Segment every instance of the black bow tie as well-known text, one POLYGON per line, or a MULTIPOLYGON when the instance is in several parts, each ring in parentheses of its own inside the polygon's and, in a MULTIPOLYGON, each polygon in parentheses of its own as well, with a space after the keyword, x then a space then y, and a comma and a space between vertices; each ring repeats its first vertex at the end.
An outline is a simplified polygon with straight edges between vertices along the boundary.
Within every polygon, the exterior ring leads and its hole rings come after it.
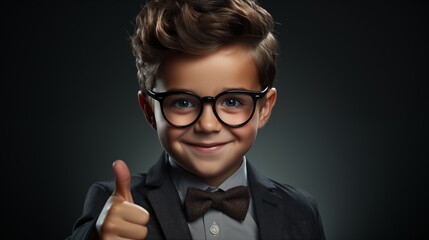
POLYGON ((220 190, 215 192, 211 192, 191 187, 188 188, 185 200, 185 208, 187 216, 189 221, 195 220, 203 215, 208 209, 212 208, 221 211, 240 222, 244 220, 249 206, 250 196, 249 192, 248 187, 244 186, 238 186, 225 191, 220 190))

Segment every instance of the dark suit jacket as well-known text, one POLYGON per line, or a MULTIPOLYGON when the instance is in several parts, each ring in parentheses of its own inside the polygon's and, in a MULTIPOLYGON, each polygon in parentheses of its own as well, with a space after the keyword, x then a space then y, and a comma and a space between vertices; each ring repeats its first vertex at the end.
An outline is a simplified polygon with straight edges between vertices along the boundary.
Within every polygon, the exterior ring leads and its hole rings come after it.
MULTIPOLYGON (((256 221, 259 227, 260 239, 265 240, 285 239, 292 240, 324 240, 325 238, 321 220, 315 200, 307 193, 287 185, 277 183, 261 175, 247 162, 248 181, 256 213, 256 221)), ((148 173, 133 176, 131 182, 131 191, 134 202, 147 210, 151 216, 148 226, 148 239, 191 239, 191 235, 188 227, 183 208, 176 189, 169 175, 169 166, 165 152, 148 173)), ((90 235, 94 230, 96 221, 105 203, 114 190, 115 185, 113 180, 112 182, 99 182, 92 185, 86 197, 83 214, 75 224, 73 232, 67 239, 91 239, 90 235)))

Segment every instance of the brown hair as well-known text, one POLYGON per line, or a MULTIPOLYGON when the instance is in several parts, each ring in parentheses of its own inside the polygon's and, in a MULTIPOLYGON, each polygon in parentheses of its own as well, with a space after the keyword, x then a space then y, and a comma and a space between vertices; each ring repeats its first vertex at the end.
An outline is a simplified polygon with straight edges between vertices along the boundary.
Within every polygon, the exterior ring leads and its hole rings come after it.
POLYGON ((254 0, 149 0, 139 13, 136 19, 136 30, 131 39, 133 53, 136 58, 139 84, 142 90, 145 86, 150 88, 154 87, 154 80, 159 74, 160 66, 165 59, 172 55, 181 54, 200 55, 210 53, 223 46, 235 43, 243 44, 248 47, 251 55, 258 69, 261 86, 272 86, 276 72, 277 41, 272 33, 274 25, 272 16, 254 0))

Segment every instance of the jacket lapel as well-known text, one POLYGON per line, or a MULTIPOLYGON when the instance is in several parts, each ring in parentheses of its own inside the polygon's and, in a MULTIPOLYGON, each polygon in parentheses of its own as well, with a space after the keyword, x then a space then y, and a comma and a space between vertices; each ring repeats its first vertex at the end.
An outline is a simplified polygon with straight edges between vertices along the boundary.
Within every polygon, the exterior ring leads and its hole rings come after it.
POLYGON ((281 198, 273 192, 275 188, 274 184, 266 178, 255 171, 255 170, 247 160, 247 167, 249 186, 251 190, 253 200, 256 213, 257 223, 258 223, 261 240, 265 240, 278 239, 282 236, 282 230, 285 226, 283 222, 283 208, 281 198))
POLYGON ((152 206, 166 239, 192 239, 184 213, 183 208, 175 187, 168 173, 168 161, 165 153, 164 152, 161 158, 150 170, 147 175, 146 186, 152 189, 146 194, 152 206))

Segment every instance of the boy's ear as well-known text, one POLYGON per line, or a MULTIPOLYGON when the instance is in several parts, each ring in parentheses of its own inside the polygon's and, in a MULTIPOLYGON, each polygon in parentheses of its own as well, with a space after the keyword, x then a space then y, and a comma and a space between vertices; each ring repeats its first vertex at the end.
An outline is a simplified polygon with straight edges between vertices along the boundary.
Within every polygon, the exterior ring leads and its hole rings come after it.
POLYGON ((262 128, 265 126, 269 119, 272 112, 272 110, 276 102, 277 96, 277 90, 274 88, 272 88, 268 90, 268 91, 263 102, 261 103, 264 105, 260 106, 259 119, 259 121, 258 128, 262 128))
POLYGON ((152 128, 156 130, 157 129, 156 124, 155 118, 152 106, 147 102, 146 98, 143 94, 141 90, 138 93, 138 98, 140 106, 142 109, 145 115, 145 117, 148 122, 152 127, 152 128))

